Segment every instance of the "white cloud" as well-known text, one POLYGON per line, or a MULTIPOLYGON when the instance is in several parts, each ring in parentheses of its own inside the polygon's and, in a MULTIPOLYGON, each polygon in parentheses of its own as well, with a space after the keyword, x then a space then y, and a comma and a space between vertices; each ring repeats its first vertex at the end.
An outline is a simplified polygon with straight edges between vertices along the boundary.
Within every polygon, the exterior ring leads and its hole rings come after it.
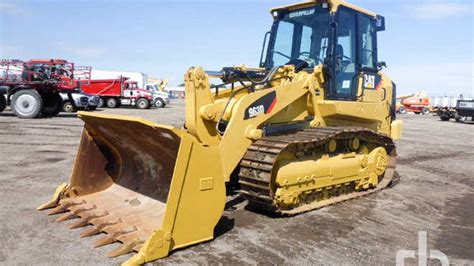
POLYGON ((435 2, 427 2, 429 3, 418 4, 410 7, 413 11, 416 18, 422 20, 438 19, 453 16, 457 16, 472 12, 472 3, 465 4, 463 3, 436 2, 435 2))

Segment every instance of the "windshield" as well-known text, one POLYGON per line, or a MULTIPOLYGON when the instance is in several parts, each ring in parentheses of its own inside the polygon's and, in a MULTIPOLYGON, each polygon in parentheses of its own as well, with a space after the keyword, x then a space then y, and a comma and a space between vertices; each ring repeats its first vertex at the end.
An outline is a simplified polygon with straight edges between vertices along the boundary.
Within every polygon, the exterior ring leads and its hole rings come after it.
POLYGON ((137 83, 128 83, 127 86, 128 89, 137 89, 138 87, 137 83))
POLYGON ((145 89, 151 92, 152 93, 156 93, 158 92, 158 88, 157 90, 156 85, 147 84, 145 87, 145 89))
POLYGON ((329 10, 320 6, 316 6, 308 8, 287 12, 279 15, 279 19, 274 26, 272 32, 272 40, 269 47, 266 64, 269 69, 274 66, 285 65, 290 61, 296 59, 303 59, 309 63, 309 67, 313 67, 317 65, 322 64, 326 56, 328 45, 330 31, 329 22, 330 21, 329 10))

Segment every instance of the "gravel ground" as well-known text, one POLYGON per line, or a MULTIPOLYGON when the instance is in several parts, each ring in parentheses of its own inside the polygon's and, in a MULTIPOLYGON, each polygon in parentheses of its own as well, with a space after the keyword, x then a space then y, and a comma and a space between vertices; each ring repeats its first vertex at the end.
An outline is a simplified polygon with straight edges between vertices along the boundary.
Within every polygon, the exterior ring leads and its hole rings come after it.
MULTIPOLYGON (((444 252, 453 264, 474 264, 474 163, 474 125, 440 121, 436 116, 403 115, 405 130, 404 139, 398 142, 398 159, 397 174, 400 180, 390 188, 364 198, 347 202, 290 218, 273 218, 246 210, 246 202, 238 198, 229 198, 229 207, 216 230, 217 236, 215 240, 174 252, 167 258, 154 263, 177 264, 204 264, 208 263, 237 264, 275 263, 280 264, 394 264, 397 251, 401 249, 418 250, 418 231, 426 231, 428 235, 428 249, 436 249, 444 252)), ((9 111, 0 114, 0 264, 11 265, 48 264, 81 265, 118 264, 132 255, 110 259, 104 255, 119 244, 93 249, 92 244, 99 236, 82 239, 78 235, 82 229, 69 230, 66 225, 72 221, 59 224, 55 222, 56 218, 34 210, 38 205, 49 200, 54 190, 59 183, 68 181, 78 145, 83 124, 74 114, 64 114, 54 118, 27 120, 18 119, 9 111)), ((165 124, 181 127, 184 120, 184 101, 174 101, 169 107, 162 109, 141 110, 131 109, 104 109, 97 112, 138 116, 165 124)))

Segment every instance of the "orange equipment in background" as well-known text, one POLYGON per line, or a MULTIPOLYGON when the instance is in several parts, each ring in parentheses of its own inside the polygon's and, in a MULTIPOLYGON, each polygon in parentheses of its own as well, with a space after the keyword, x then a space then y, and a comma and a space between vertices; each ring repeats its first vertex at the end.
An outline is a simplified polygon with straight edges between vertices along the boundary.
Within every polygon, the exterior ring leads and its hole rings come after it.
POLYGON ((397 112, 403 114, 409 112, 413 112, 416 114, 420 114, 426 115, 430 113, 429 107, 430 103, 430 99, 423 90, 414 94, 404 95, 397 97, 397 112))

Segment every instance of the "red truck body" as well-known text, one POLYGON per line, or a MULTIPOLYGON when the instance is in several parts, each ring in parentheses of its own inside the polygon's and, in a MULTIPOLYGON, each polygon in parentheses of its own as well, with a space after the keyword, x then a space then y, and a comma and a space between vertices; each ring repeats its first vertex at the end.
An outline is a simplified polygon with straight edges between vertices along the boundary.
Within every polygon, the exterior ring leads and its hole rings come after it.
POLYGON ((81 89, 86 93, 96 95, 103 97, 121 97, 123 93, 124 88, 122 84, 125 79, 100 79, 96 80, 90 80, 90 82, 84 83, 81 84, 81 89))
POLYGON ((85 82, 80 81, 82 91, 89 94, 100 96, 103 103, 102 106, 104 103, 109 107, 117 107, 121 105, 129 105, 144 109, 149 108, 153 102, 152 94, 149 91, 137 88, 136 82, 128 81, 128 78, 121 77, 117 79, 102 79, 92 80, 85 82))

